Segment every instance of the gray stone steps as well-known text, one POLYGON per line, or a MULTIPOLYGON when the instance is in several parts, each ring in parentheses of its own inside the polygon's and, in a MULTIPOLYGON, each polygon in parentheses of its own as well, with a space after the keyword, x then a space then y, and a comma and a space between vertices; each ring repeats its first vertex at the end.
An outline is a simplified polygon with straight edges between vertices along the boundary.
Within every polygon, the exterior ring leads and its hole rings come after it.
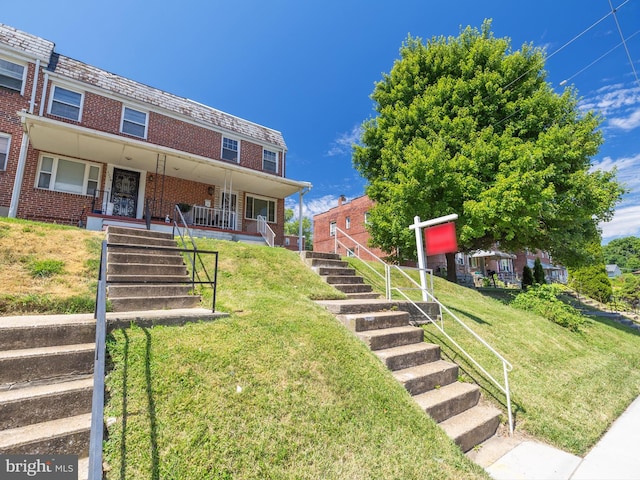
MULTIPOLYGON (((362 283, 363 284, 357 283, 353 284, 335 284, 331 286, 342 292, 348 294, 371 293, 373 293, 373 289, 370 285, 362 283)), ((376 293, 376 297, 372 297, 377 299, 378 294, 376 293)))
POLYGON ((351 284, 364 284, 363 278, 359 276, 349 275, 325 275, 320 277, 326 282, 334 286, 336 285, 351 284))
POLYGON ((108 264, 115 263, 128 263, 154 265, 185 265, 182 256, 173 252, 169 252, 155 251, 155 253, 150 253, 143 251, 131 249, 128 251, 123 251, 116 249, 108 253, 107 258, 108 264))
POLYGON ((453 439, 463 452, 467 452, 480 443, 494 435, 500 422, 501 411, 494 407, 481 405, 477 405, 469 409, 440 423, 440 425, 445 431, 449 437, 453 439))
POLYGON ((142 285, 128 284, 113 284, 108 287, 108 294, 111 299, 127 297, 150 297, 155 295, 163 297, 172 296, 183 296, 188 295, 191 290, 191 285, 155 284, 146 284, 142 285))
POLYGON ((91 413, 78 415, 19 427, 0 431, 0 454, 45 454, 49 455, 68 454, 76 454, 82 456, 88 456, 89 437, 91 422, 91 413))
POLYGON ((93 376, 80 376, 75 379, 60 382, 37 385, 30 385, 0 392, 0 430, 12 429, 32 424, 65 417, 78 415, 91 412, 91 408, 93 385, 93 376))
POLYGON ((357 292, 355 293, 346 293, 347 297, 351 299, 368 300, 377 299, 381 296, 378 293, 374 292, 357 292))
POLYGON ((109 298, 114 312, 122 312, 144 310, 173 309, 194 308, 200 305, 201 297, 194 295, 174 295, 170 296, 136 297, 127 297, 109 298))
POLYGON ((113 282, 135 284, 151 284, 155 283, 160 284, 164 283, 169 284, 183 284, 190 283, 191 279, 185 275, 163 275, 159 274, 153 275, 114 275, 110 274, 106 276, 108 282, 113 282))
POLYGON ((434 362, 440 360, 440 348, 438 345, 422 342, 418 343, 374 351, 377 357, 386 365, 389 370, 393 371, 405 369, 427 363, 434 362))
POLYGON ((93 343, 53 346, 25 349, 0 351, 0 386, 33 381, 38 380, 55 378, 81 374, 88 374, 93 372, 95 347, 93 343))
POLYGON ((377 330, 373 330, 355 333, 371 350, 377 350, 386 349, 399 346, 421 342, 423 341, 424 332, 421 328, 409 326, 396 327, 377 330))
POLYGON ((477 385, 463 382, 455 382, 414 396, 414 399, 422 409, 432 417, 436 422, 440 422, 459 414, 471 408, 477 404, 480 397, 480 390, 477 385))
POLYGON ((349 329, 355 332, 405 326, 409 325, 409 316, 407 312, 396 310, 392 311, 366 312, 350 314, 338 315, 338 319, 349 329))
POLYGON ((458 373, 458 365, 442 360, 437 361, 428 363, 399 370, 392 372, 393 376, 401 383, 412 396, 447 385, 457 381, 458 373))
POLYGON ((130 236, 145 237, 173 240, 173 235, 168 232, 163 232, 152 230, 147 230, 142 228, 138 228, 122 227, 110 225, 108 228, 108 234, 117 234, 130 236))
POLYGON ((323 266, 317 268, 316 271, 320 276, 355 276, 355 269, 346 267, 347 266, 341 267, 329 267, 323 266))
POLYGON ((37 346, 43 347, 72 344, 89 343, 95 341, 95 320, 90 320, 80 316, 49 315, 47 316, 13 317, 5 317, 0 320, 0 350, 16 350, 27 349, 37 346))
MULTIPOLYGON (((109 238, 108 242, 111 244, 125 245, 165 247, 176 248, 176 243, 174 239, 170 238, 160 238, 152 236, 143 236, 124 234, 114 234, 109 231, 109 238)), ((139 252, 142 249, 135 249, 139 252)))
POLYGON ((139 276, 143 275, 148 276, 162 275, 171 276, 181 276, 183 277, 187 275, 187 270, 186 265, 151 264, 141 263, 112 263, 108 262, 107 272, 107 276, 126 275, 132 275, 139 276))

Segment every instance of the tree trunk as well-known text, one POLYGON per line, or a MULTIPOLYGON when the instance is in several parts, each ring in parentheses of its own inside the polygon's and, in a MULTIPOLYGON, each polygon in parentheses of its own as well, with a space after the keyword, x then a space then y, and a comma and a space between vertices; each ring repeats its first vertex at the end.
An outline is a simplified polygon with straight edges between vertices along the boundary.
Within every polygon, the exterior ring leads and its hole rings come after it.
POLYGON ((447 280, 454 283, 457 283, 457 275, 455 257, 456 253, 454 252, 444 254, 446 255, 447 270, 447 280))

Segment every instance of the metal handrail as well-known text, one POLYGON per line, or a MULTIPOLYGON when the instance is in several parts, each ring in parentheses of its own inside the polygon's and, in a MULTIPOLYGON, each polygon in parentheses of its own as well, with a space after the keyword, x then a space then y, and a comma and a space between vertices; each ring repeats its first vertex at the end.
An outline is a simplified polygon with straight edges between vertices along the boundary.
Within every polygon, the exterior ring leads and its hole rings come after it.
POLYGON ((275 243, 275 234, 269 226, 267 222, 266 217, 258 215, 257 220, 257 227, 258 233, 260 233, 266 242, 269 246, 273 247, 275 243))
MULTIPOLYGON (((501 391, 505 394, 506 400, 510 435, 513 434, 513 422, 508 374, 513 368, 512 364, 454 314, 433 295, 433 280, 432 271, 427 268, 426 272, 430 274, 431 282, 430 288, 425 289, 397 265, 389 265, 344 232, 336 227, 335 240, 335 249, 334 253, 338 253, 338 245, 342 245, 346 250, 355 254, 355 250, 363 249, 375 260, 383 264, 385 269, 385 288, 387 296, 387 300, 391 300, 391 291, 395 291, 412 304, 415 309, 425 317, 470 361, 501 391), (504 386, 498 381, 444 330, 443 310, 461 326, 500 360, 503 366, 504 386), (393 266, 398 271, 416 287, 411 289, 423 291, 430 300, 438 305, 440 310, 440 324, 422 309, 398 287, 392 287, 390 271, 393 266), (352 250, 338 240, 338 233, 342 233, 356 244, 352 250)), ((364 262, 378 277, 383 276, 366 262, 364 262)))
POLYGON ((88 480, 99 480, 103 478, 102 463, 102 458, 104 403, 104 380, 106 345, 106 287, 107 242, 105 239, 102 243, 98 284, 94 317, 96 321, 96 335, 94 365, 94 373, 89 454, 89 465, 88 480))

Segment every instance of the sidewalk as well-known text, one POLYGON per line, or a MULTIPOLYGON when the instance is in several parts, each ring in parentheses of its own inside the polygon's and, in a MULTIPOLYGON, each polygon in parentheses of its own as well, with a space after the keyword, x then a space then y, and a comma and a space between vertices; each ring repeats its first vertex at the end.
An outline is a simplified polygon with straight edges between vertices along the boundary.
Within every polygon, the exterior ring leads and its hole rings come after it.
POLYGON ((487 452, 478 454, 477 462, 484 466, 494 480, 640 480, 640 456, 638 449, 640 445, 640 397, 638 397, 614 423, 592 450, 583 459, 571 454, 535 441, 520 441, 512 439, 497 439, 494 444, 487 444, 487 452), (494 461, 490 457, 492 451, 509 450, 494 461))

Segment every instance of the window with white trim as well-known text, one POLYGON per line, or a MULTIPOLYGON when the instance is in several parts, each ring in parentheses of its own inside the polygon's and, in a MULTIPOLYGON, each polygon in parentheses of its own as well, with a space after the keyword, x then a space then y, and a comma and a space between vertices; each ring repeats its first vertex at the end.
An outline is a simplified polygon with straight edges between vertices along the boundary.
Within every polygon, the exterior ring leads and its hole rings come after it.
POLYGON ((263 198, 246 195, 245 218, 250 219, 255 219, 259 216, 265 217, 268 222, 275 223, 276 219, 275 211, 276 207, 276 201, 263 198))
POLYGON ((142 138, 146 138, 148 117, 147 113, 124 106, 123 108, 121 132, 124 133, 142 138))
POLYGON ((345 219, 345 229, 350 229, 350 222, 351 224, 350 218, 348 215, 345 219))
POLYGON ((364 222, 365 224, 369 224, 370 222, 369 216, 369 212, 367 212, 369 211, 365 212, 364 217, 364 222))
POLYGON ((81 120, 81 110, 83 98, 83 94, 57 86, 53 86, 52 91, 51 102, 49 108, 49 113, 55 115, 72 120, 79 121, 81 120))
POLYGON ((332 237, 336 235, 336 223, 335 221, 331 221, 329 225, 329 232, 332 237))
POLYGON ((277 153, 263 148, 263 170, 268 172, 277 173, 277 153))
POLYGON ((21 92, 23 87, 25 72, 25 66, 2 59, 0 59, 0 86, 21 92))
POLYGON ((239 162, 239 141, 229 138, 223 137, 222 142, 222 149, 221 158, 224 160, 231 161, 237 163, 239 162))
POLYGON ((41 157, 39 164, 36 187, 41 189, 85 195, 93 195, 97 189, 100 177, 100 166, 82 161, 60 158, 46 155, 41 157))
POLYGON ((9 153, 10 143, 11 137, 10 135, 0 134, 0 171, 6 170, 7 161, 9 153))

